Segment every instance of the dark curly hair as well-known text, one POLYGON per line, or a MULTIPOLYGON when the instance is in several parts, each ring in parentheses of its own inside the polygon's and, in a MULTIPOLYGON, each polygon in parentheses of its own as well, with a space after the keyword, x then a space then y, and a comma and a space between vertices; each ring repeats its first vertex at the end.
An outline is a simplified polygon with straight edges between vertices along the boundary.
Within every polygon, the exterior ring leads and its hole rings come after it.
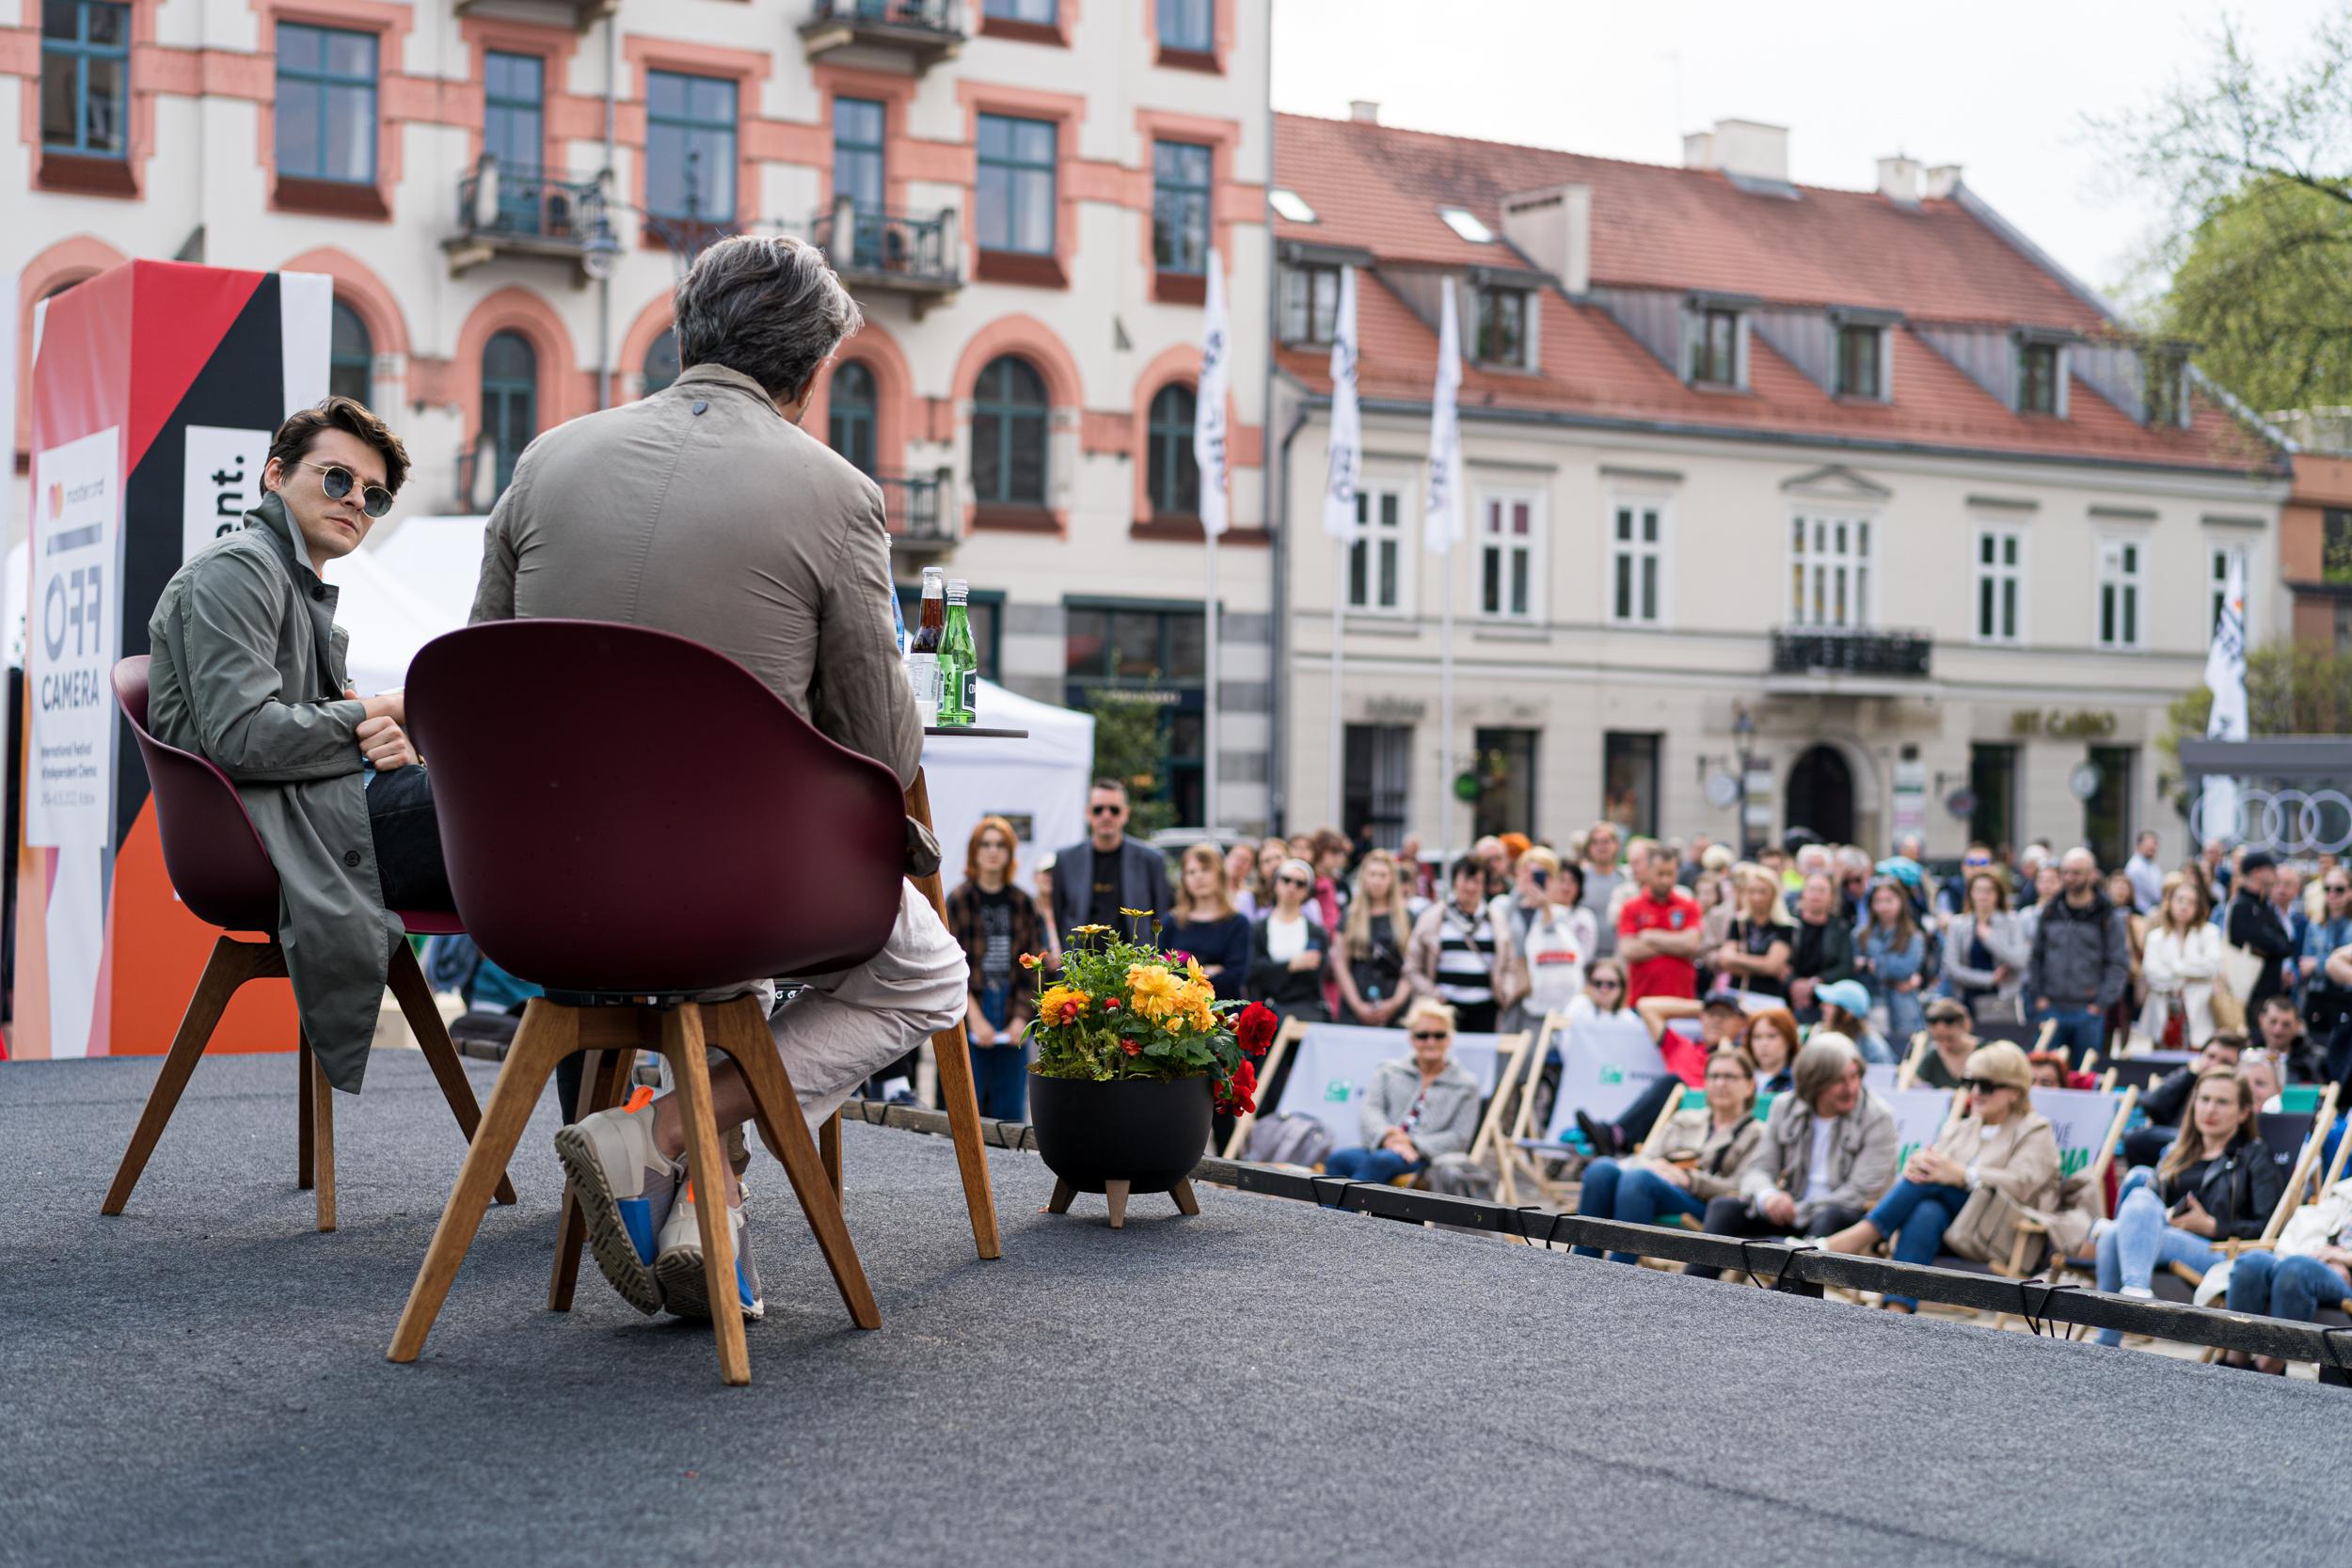
POLYGON ((379 416, 355 399, 338 393, 290 416, 273 436, 267 455, 285 471, 305 458, 318 436, 329 428, 344 430, 376 451, 385 459, 385 487, 396 495, 404 484, 410 460, 401 440, 379 416))

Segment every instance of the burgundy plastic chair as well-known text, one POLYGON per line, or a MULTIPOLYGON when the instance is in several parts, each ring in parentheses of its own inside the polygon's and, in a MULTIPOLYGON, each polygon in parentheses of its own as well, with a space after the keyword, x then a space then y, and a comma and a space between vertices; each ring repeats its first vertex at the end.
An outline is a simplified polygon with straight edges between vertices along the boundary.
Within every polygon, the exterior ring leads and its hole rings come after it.
MULTIPOLYGON (((813 974, 860 963, 882 948, 898 920, 903 882, 904 798, 891 770, 826 738, 743 668, 712 649, 663 631, 606 623, 544 619, 487 624, 440 637, 416 655, 406 690, 412 732, 432 761, 444 853, 461 916, 486 958, 549 992, 531 1001, 388 1353, 398 1363, 418 1355, 481 1219, 491 1173, 505 1165, 555 1064, 576 1050, 596 1052, 583 1076, 582 1115, 616 1102, 640 1049, 669 1056, 683 1097, 690 1174, 701 1192, 725 1191, 726 1179, 710 1101, 706 1040, 735 1060, 752 1092, 764 1142, 781 1159, 855 1324, 877 1328, 880 1315, 760 1006, 751 995, 704 1006, 691 997, 757 977, 813 974)), ((732 1237, 719 1203, 698 1204, 710 1302, 736 1299, 732 1237)), ((568 1192, 549 1307, 568 1308, 582 1231, 568 1192)), ((713 1317, 723 1380, 749 1382, 740 1315, 721 1308, 713 1317)))
MULTIPOLYGON (((120 1214, 230 1000, 249 980, 287 974, 284 955, 276 935, 280 901, 278 879, 233 784, 210 760, 159 742, 147 729, 150 658, 143 655, 121 659, 111 673, 116 698, 133 731, 151 785, 165 865, 183 902, 199 918, 221 928, 101 1212, 120 1214), (234 932, 257 933, 256 940, 238 940, 234 932)), ((388 981, 468 1141, 481 1120, 478 1104, 411 948, 402 942, 391 951, 388 981)), ((298 1188, 316 1188, 319 1230, 336 1229, 332 1095, 304 1037, 298 1045, 298 1188)), ((421 934, 457 933, 463 928, 448 911, 399 911, 408 930, 421 934)), ((497 1182, 499 1202, 513 1203, 516 1196, 501 1172, 497 1182)))

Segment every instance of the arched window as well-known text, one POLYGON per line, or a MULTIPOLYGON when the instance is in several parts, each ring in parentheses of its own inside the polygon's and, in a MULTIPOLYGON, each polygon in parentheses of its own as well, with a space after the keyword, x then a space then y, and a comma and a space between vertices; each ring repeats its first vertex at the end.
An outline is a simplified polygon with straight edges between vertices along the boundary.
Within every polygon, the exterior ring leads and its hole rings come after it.
POLYGON ((516 459, 537 432, 536 354, 528 340, 512 330, 496 333, 485 347, 482 368, 482 429, 495 443, 495 486, 501 493, 511 480, 516 459))
POLYGON ((840 362, 834 372, 829 393, 828 441, 831 448, 864 473, 875 473, 877 401, 875 379, 869 368, 857 360, 840 362))
POLYGON ((647 349, 642 367, 642 395, 649 396, 665 388, 675 382, 681 370, 675 328, 665 328, 647 349))
POLYGON ((972 478, 976 498, 980 504, 1043 506, 1046 495, 1048 401, 1043 378, 1030 363, 1008 355, 991 361, 981 372, 977 383, 972 431, 972 478))
POLYGON ((1160 389, 1150 404, 1148 428, 1148 495, 1155 515, 1198 516, 1200 510, 1200 474, 1193 444, 1197 400, 1194 388, 1181 384, 1172 384, 1160 389))
POLYGON ((345 302, 338 298, 332 303, 328 389, 331 394, 349 397, 366 404, 373 397, 373 352, 369 331, 359 315, 345 302))

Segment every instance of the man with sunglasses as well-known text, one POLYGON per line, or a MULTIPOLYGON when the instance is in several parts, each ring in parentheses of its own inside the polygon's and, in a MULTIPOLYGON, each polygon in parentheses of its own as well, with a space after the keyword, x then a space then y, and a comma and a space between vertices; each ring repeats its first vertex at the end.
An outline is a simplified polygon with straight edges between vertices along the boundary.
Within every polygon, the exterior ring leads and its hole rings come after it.
POLYGON ((233 781, 282 884, 281 940, 305 1033, 329 1083, 349 1093, 359 1090, 380 1005, 390 945, 404 931, 389 910, 451 908, 429 783, 406 736, 400 692, 359 698, 347 687, 347 634, 334 624, 339 592, 321 578, 326 562, 349 554, 390 506, 409 467, 403 443, 372 411, 349 397, 334 396, 288 419, 273 436, 262 476, 262 498, 241 527, 186 562, 166 585, 151 620, 149 728, 164 743, 206 756, 233 781))
POLYGON ((2312 1037, 2328 1041, 2352 1013, 2352 993, 2338 987, 2327 969, 2326 958, 2337 949, 2352 944, 2352 872, 2340 865, 2328 868, 2322 879, 2324 907, 2320 918, 2309 922, 2298 964, 2305 980, 2305 1016, 2312 1037))
POLYGON ((1103 926, 1123 936, 1151 940, 1153 921, 1123 915, 1121 910, 1138 910, 1152 917, 1168 907, 1169 886, 1164 855, 1152 847, 1128 838, 1123 832, 1131 811, 1126 786, 1116 778, 1096 779, 1089 793, 1089 838, 1057 852, 1053 904, 1056 934, 1066 941, 1070 930, 1087 925, 1103 926))

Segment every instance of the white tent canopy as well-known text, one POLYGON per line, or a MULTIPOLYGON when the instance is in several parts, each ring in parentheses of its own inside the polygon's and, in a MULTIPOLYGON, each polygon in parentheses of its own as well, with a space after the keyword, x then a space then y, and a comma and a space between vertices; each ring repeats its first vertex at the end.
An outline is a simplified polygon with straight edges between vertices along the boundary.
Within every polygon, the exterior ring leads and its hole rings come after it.
MULTIPOLYGON (((1086 836, 1085 801, 1092 766, 1094 719, 982 682, 977 698, 983 725, 1028 730, 1027 739, 930 738, 923 752, 936 831, 945 853, 946 881, 952 886, 961 874, 970 834, 981 815, 1002 814, 1015 824, 1025 880, 1040 847, 1051 850, 1086 836)), ((350 668, 355 687, 365 695, 404 686, 409 662, 426 641, 467 624, 479 574, 485 516, 414 516, 328 568, 328 577, 341 590, 337 619, 350 633, 350 668)))

